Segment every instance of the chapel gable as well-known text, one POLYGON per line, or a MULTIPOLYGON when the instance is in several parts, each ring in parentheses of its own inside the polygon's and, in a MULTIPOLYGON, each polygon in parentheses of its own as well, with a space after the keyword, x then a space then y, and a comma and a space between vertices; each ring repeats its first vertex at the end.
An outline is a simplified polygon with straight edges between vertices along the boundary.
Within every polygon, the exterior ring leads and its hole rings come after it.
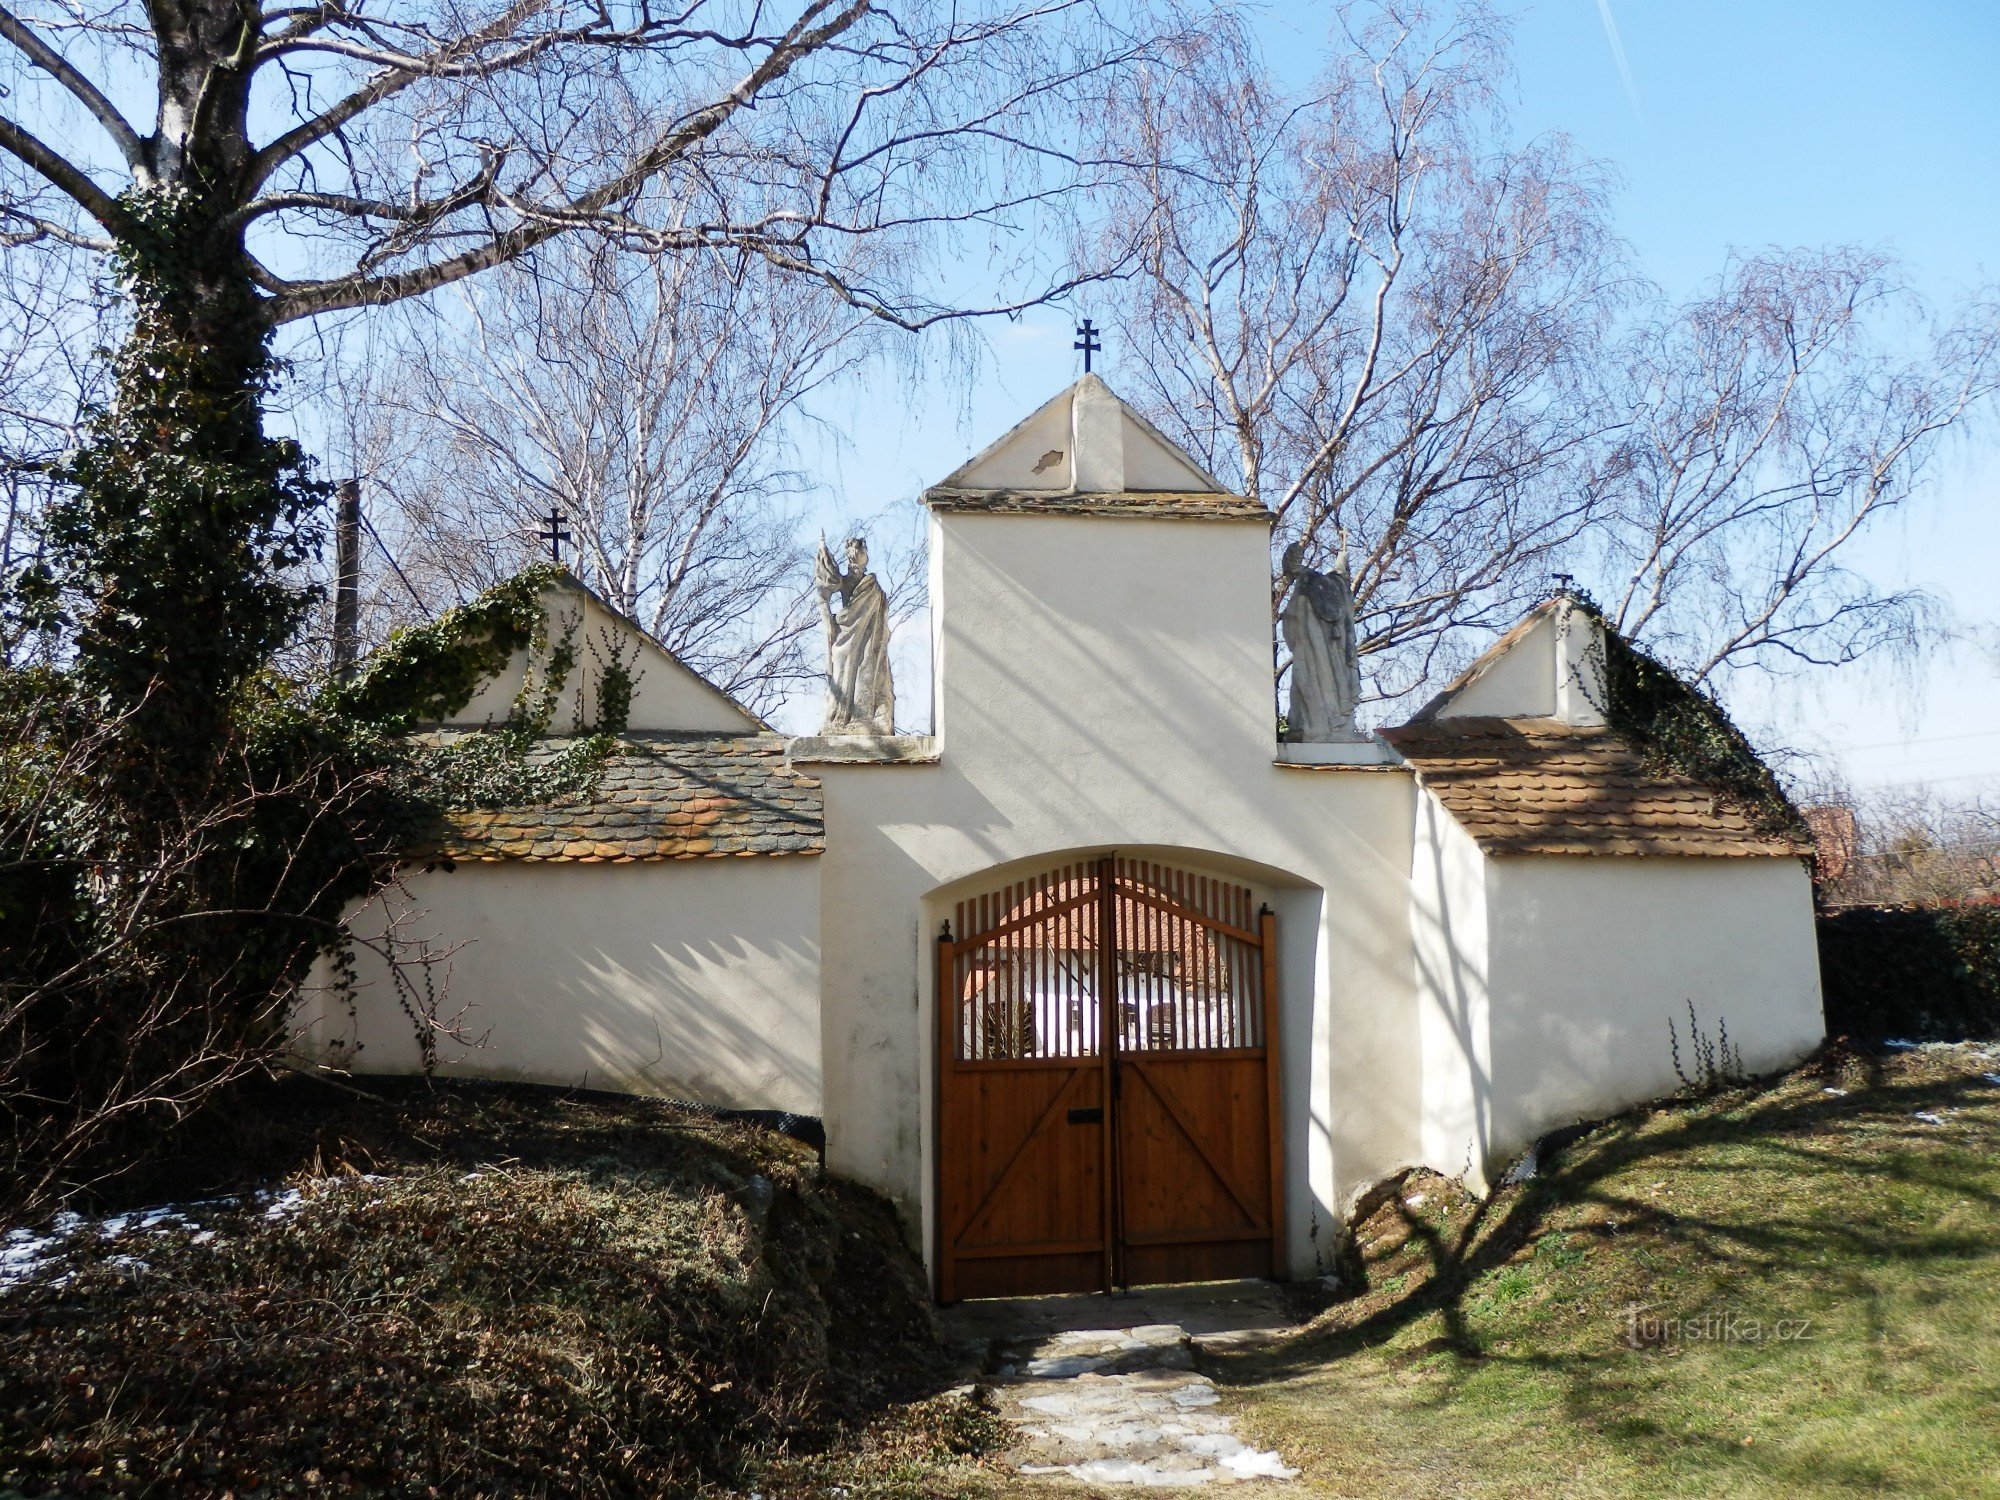
POLYGON ((1269 518, 1270 512, 1258 502, 1232 493, 1113 392, 1099 376, 1086 374, 924 495, 933 511, 1028 511, 1228 518, 1269 518))
MULTIPOLYGON (((625 728, 636 733, 748 735, 770 730, 767 724, 696 672, 631 619, 565 571, 543 593, 543 629, 546 642, 570 641, 578 664, 549 732, 560 735, 593 728, 602 720, 597 697, 603 667, 615 659, 632 677, 632 695, 625 728)), ((440 727, 467 730, 505 723, 530 669, 530 648, 523 648, 440 727)))

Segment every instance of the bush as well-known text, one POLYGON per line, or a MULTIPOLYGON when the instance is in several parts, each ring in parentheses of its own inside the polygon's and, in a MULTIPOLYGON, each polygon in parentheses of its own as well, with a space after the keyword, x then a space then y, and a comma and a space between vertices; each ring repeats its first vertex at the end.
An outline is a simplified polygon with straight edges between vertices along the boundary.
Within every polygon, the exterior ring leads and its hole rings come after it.
POLYGON ((2000 1038, 2000 903, 1924 907, 1858 907, 1822 913, 1818 920, 1818 945, 1828 1033, 1876 1043, 1892 1037, 1926 1042, 2000 1038))

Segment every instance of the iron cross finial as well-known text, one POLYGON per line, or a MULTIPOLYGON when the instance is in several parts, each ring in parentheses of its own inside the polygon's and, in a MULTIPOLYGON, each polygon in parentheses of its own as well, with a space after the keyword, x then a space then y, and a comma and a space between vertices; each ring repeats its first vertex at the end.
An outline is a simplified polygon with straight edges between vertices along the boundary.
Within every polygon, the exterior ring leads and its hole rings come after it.
POLYGON ((1557 571, 1551 575, 1557 586, 1558 592, 1569 593, 1574 591, 1574 575, 1567 572, 1557 571))
POLYGON ((1078 337, 1072 348, 1083 352, 1084 358, 1084 371, 1089 374, 1092 369, 1092 357, 1094 353, 1101 352, 1101 347, 1093 321, 1085 317, 1076 329, 1078 337))
POLYGON ((548 514, 542 521, 538 538, 549 546, 551 559, 558 564, 562 563, 561 552, 562 546, 572 541, 572 536, 566 526, 562 512, 553 506, 548 514))

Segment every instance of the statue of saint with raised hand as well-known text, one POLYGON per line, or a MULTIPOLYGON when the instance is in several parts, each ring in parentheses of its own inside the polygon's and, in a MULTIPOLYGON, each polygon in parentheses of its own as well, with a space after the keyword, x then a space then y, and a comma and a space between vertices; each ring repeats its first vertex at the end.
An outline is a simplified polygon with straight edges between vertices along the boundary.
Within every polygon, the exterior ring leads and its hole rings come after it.
POLYGON ((889 657, 890 624, 886 596, 875 576, 867 570, 868 556, 865 540, 857 536, 845 543, 846 569, 836 563, 822 538, 815 566, 815 578, 827 643, 826 710, 821 734, 887 736, 894 733, 894 694, 889 657), (842 607, 835 613, 833 595, 839 594, 842 607))
POLYGON ((1304 566, 1302 545, 1294 542, 1283 555, 1283 572, 1293 587, 1281 615, 1283 637, 1293 656, 1285 740, 1296 743, 1326 743, 1361 739, 1355 717, 1361 690, 1352 592, 1344 571, 1327 575, 1304 566))

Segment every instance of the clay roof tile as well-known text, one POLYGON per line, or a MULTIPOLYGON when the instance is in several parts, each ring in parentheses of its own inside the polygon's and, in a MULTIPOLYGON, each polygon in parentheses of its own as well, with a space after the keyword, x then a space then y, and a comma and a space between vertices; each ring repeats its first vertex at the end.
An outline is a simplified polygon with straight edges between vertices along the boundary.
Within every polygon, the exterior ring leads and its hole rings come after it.
MULTIPOLYGON (((816 778, 788 769, 782 736, 762 733, 732 736, 632 734, 619 741, 594 797, 566 797, 536 806, 469 810, 448 814, 432 839, 411 852, 413 858, 607 862, 823 852, 824 836, 820 788, 816 778)), ((555 757, 565 743, 552 739, 530 752, 530 759, 555 757)))
POLYGON ((1419 720, 1383 733, 1415 770, 1421 783, 1486 852, 1493 854, 1776 856, 1804 854, 1807 845, 1785 833, 1766 828, 1723 792, 1649 763, 1634 747, 1608 729, 1572 726, 1554 719, 1445 717, 1419 720))

